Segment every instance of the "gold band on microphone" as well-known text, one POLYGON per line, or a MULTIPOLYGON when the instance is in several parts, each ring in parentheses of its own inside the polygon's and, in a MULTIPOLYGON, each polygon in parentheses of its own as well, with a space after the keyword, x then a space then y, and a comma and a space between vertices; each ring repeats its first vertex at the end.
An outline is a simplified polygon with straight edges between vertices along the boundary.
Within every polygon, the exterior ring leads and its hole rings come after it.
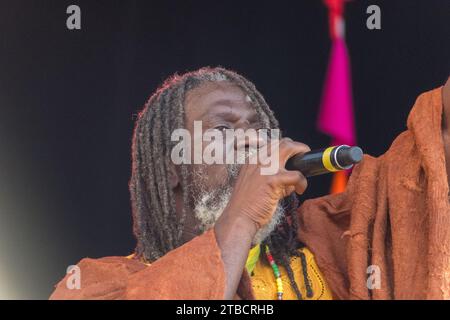
POLYGON ((332 162, 331 159, 332 158, 331 155, 333 151, 336 147, 332 146, 333 147, 329 147, 324 150, 322 158, 322 162, 324 166, 328 171, 333 172, 339 171, 340 169, 335 167, 332 162))

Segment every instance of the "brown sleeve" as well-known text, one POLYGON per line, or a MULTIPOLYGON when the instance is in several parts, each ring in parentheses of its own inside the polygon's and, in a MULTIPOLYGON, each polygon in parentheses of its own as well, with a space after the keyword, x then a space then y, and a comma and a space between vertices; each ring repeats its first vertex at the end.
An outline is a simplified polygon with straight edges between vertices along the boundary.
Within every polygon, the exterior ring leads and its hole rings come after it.
POLYGON ((149 266, 135 260, 122 257, 110 257, 98 259, 85 258, 78 263, 81 273, 81 288, 69 290, 66 285, 69 275, 64 278, 57 286, 50 298, 54 300, 77 299, 103 299, 107 300, 114 299, 223 299, 225 284, 225 273, 220 251, 217 244, 214 231, 210 230, 188 242, 182 246, 170 252, 149 266))
MULTIPOLYGON (((351 220, 351 212, 355 211, 370 213, 376 202, 376 195, 368 191, 373 189, 374 178, 377 174, 379 163, 378 159, 368 156, 364 156, 364 160, 354 168, 350 178, 345 192, 305 201, 298 211, 299 225, 299 238, 313 253, 320 269, 333 292, 333 297, 339 299, 347 299, 349 295, 349 265, 347 260, 350 235, 350 225, 355 223, 355 219, 351 220)), ((357 219, 367 219, 362 216, 357 219)), ((365 259, 361 254, 361 260, 365 259)))
POLYGON ((225 271, 220 250, 217 243, 213 228, 202 235, 195 238, 177 249, 170 252, 147 268, 132 275, 129 279, 124 299, 223 299, 225 287, 225 271))
POLYGON ((128 277, 132 274, 147 267, 146 265, 137 261, 123 257, 105 257, 98 259, 84 258, 78 263, 80 280, 80 288, 69 289, 68 282, 71 283, 71 278, 75 274, 68 274, 57 284, 55 289, 49 300, 83 300, 87 299, 98 300, 107 300, 122 299, 126 288, 128 277))

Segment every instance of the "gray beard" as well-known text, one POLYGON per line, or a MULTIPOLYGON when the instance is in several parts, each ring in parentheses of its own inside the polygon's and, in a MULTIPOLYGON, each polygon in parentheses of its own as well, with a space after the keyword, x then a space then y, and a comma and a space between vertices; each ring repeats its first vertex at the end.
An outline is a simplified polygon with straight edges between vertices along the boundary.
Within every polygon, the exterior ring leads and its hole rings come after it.
MULTIPOLYGON (((194 189, 194 214, 199 222, 199 228, 202 233, 212 228, 225 209, 231 197, 233 189, 232 185, 239 173, 240 165, 229 165, 227 168, 228 174, 227 181, 220 187, 213 190, 205 190, 203 181, 206 176, 200 168, 196 173, 194 178, 195 184, 194 189)), ((281 221, 285 210, 279 203, 269 223, 258 230, 252 241, 252 246, 259 244, 266 239, 281 221)))

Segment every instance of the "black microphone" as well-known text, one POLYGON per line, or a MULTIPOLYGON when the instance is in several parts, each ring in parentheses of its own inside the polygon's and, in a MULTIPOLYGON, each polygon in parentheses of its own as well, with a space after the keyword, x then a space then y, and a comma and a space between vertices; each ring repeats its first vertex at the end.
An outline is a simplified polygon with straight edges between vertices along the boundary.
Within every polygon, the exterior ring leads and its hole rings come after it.
POLYGON ((355 164, 360 162, 363 157, 363 153, 362 149, 356 146, 351 147, 346 145, 340 145, 317 150, 313 150, 303 154, 299 154, 295 155, 288 160, 285 167, 288 170, 296 170, 302 172, 303 175, 307 177, 314 176, 337 171, 349 169, 355 164))

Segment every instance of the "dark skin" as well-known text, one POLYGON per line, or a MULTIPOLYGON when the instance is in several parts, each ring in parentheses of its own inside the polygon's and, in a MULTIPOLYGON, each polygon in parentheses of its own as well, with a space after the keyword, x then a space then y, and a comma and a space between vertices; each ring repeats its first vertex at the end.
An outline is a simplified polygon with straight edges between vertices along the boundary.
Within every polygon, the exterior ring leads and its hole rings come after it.
MULTIPOLYGON (((228 205, 214 226, 217 241, 221 252, 226 274, 225 299, 232 299, 235 295, 252 241, 258 229, 268 222, 275 211, 278 201, 293 192, 300 194, 304 192, 307 186, 306 178, 300 173, 285 170, 284 165, 287 159, 295 154, 309 151, 309 147, 304 144, 287 139, 282 139, 280 145, 280 169, 278 173, 272 176, 264 176, 260 174, 260 165, 243 165, 234 187, 233 193, 228 205)), ((225 127, 233 129, 262 128, 254 109, 242 90, 228 82, 208 84, 193 90, 188 94, 185 107, 187 128, 193 136, 193 122, 197 120, 203 121, 203 131, 214 129, 221 130, 225 127)), ((442 131, 445 153, 447 174, 450 178, 450 78, 443 88, 443 110, 442 131)), ((206 167, 208 188, 216 188, 222 185, 227 175, 226 165, 211 165, 206 167)), ((187 242, 199 234, 198 223, 193 212, 189 209, 186 217, 183 241, 187 242)), ((184 205, 177 171, 174 167, 170 175, 170 180, 176 196, 177 210, 180 214, 184 205)))

